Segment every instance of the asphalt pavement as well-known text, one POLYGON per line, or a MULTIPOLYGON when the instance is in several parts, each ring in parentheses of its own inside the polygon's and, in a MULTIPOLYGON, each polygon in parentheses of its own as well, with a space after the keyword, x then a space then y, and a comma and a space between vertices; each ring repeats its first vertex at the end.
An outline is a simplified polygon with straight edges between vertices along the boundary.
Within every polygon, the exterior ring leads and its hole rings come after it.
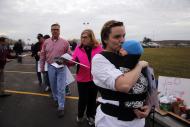
MULTIPOLYGON (((17 60, 13 60, 6 65, 5 72, 5 88, 7 92, 12 93, 12 95, 8 97, 0 98, 0 127, 88 127, 87 120, 79 124, 76 122, 77 110, 78 94, 77 87, 75 82, 70 85, 71 92, 71 96, 66 96, 65 113, 64 118, 58 118, 56 114, 57 109, 53 101, 49 92, 44 92, 42 87, 39 86, 35 70, 35 59, 28 56, 24 56, 22 64, 17 62, 17 60)), ((71 70, 73 75, 75 76, 75 67, 72 67, 71 70)))

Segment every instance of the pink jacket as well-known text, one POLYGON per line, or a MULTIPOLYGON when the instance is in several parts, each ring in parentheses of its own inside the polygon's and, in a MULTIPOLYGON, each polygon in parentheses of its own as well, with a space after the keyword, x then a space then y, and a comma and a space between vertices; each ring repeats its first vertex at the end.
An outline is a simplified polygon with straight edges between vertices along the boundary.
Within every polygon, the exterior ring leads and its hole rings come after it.
MULTIPOLYGON (((74 51, 72 57, 73 55, 73 60, 75 60, 75 61, 85 65, 89 67, 90 68, 87 68, 83 66, 79 65, 79 67, 77 67, 76 80, 79 82, 87 82, 92 81, 91 68, 91 61, 89 62, 88 57, 86 53, 84 48, 83 47, 77 46, 74 51)), ((91 59, 92 61, 92 59, 94 56, 95 55, 101 52, 102 50, 102 49, 101 45, 98 46, 92 49, 91 55, 91 59)))

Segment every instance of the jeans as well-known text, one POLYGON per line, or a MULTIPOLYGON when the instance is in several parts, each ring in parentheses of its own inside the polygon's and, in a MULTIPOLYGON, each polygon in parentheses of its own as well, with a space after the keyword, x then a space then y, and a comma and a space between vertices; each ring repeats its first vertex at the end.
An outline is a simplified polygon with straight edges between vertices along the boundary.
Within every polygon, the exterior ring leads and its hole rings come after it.
POLYGON ((66 78, 66 72, 64 67, 60 68, 56 68, 53 66, 49 64, 48 65, 48 73, 50 84, 51 89, 54 101, 58 101, 58 110, 60 110, 64 109, 65 98, 65 94, 66 78))

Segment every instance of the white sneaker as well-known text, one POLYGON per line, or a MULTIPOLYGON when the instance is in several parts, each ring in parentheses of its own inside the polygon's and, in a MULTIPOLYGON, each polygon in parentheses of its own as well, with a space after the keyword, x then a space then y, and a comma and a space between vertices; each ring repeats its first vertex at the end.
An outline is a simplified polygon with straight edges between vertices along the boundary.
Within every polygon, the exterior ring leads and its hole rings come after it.
POLYGON ((47 86, 44 91, 47 92, 51 89, 49 88, 51 87, 47 86))
POLYGON ((84 120, 84 118, 83 117, 79 118, 78 115, 76 120, 78 123, 82 123, 84 120))
POLYGON ((87 117, 88 124, 91 126, 95 124, 95 119, 91 117, 87 117))

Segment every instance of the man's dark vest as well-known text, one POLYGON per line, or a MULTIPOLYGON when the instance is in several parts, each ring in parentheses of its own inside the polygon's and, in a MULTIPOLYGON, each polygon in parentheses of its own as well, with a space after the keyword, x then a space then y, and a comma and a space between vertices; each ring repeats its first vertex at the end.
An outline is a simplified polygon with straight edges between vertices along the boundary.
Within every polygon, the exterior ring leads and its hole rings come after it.
MULTIPOLYGON (((116 106, 111 104, 105 103, 107 104, 101 104, 101 108, 104 113, 118 118, 118 120, 126 121, 130 121, 137 117, 136 116, 133 110, 135 108, 126 106, 126 102, 135 101, 142 101, 144 102, 147 96, 147 92, 146 92, 139 94, 129 94, 121 92, 111 90, 100 87, 98 87, 99 90, 103 99, 108 100, 119 101, 119 106, 116 106)), ((132 59, 136 57, 136 58, 140 56, 133 56, 128 58, 129 61, 128 62, 122 58, 122 56, 116 54, 111 52, 106 52, 104 51, 100 53, 102 55, 114 65, 118 69, 121 67, 126 67, 130 69, 131 69, 135 66, 132 65, 135 63, 131 63, 129 62, 133 60, 132 59)))

